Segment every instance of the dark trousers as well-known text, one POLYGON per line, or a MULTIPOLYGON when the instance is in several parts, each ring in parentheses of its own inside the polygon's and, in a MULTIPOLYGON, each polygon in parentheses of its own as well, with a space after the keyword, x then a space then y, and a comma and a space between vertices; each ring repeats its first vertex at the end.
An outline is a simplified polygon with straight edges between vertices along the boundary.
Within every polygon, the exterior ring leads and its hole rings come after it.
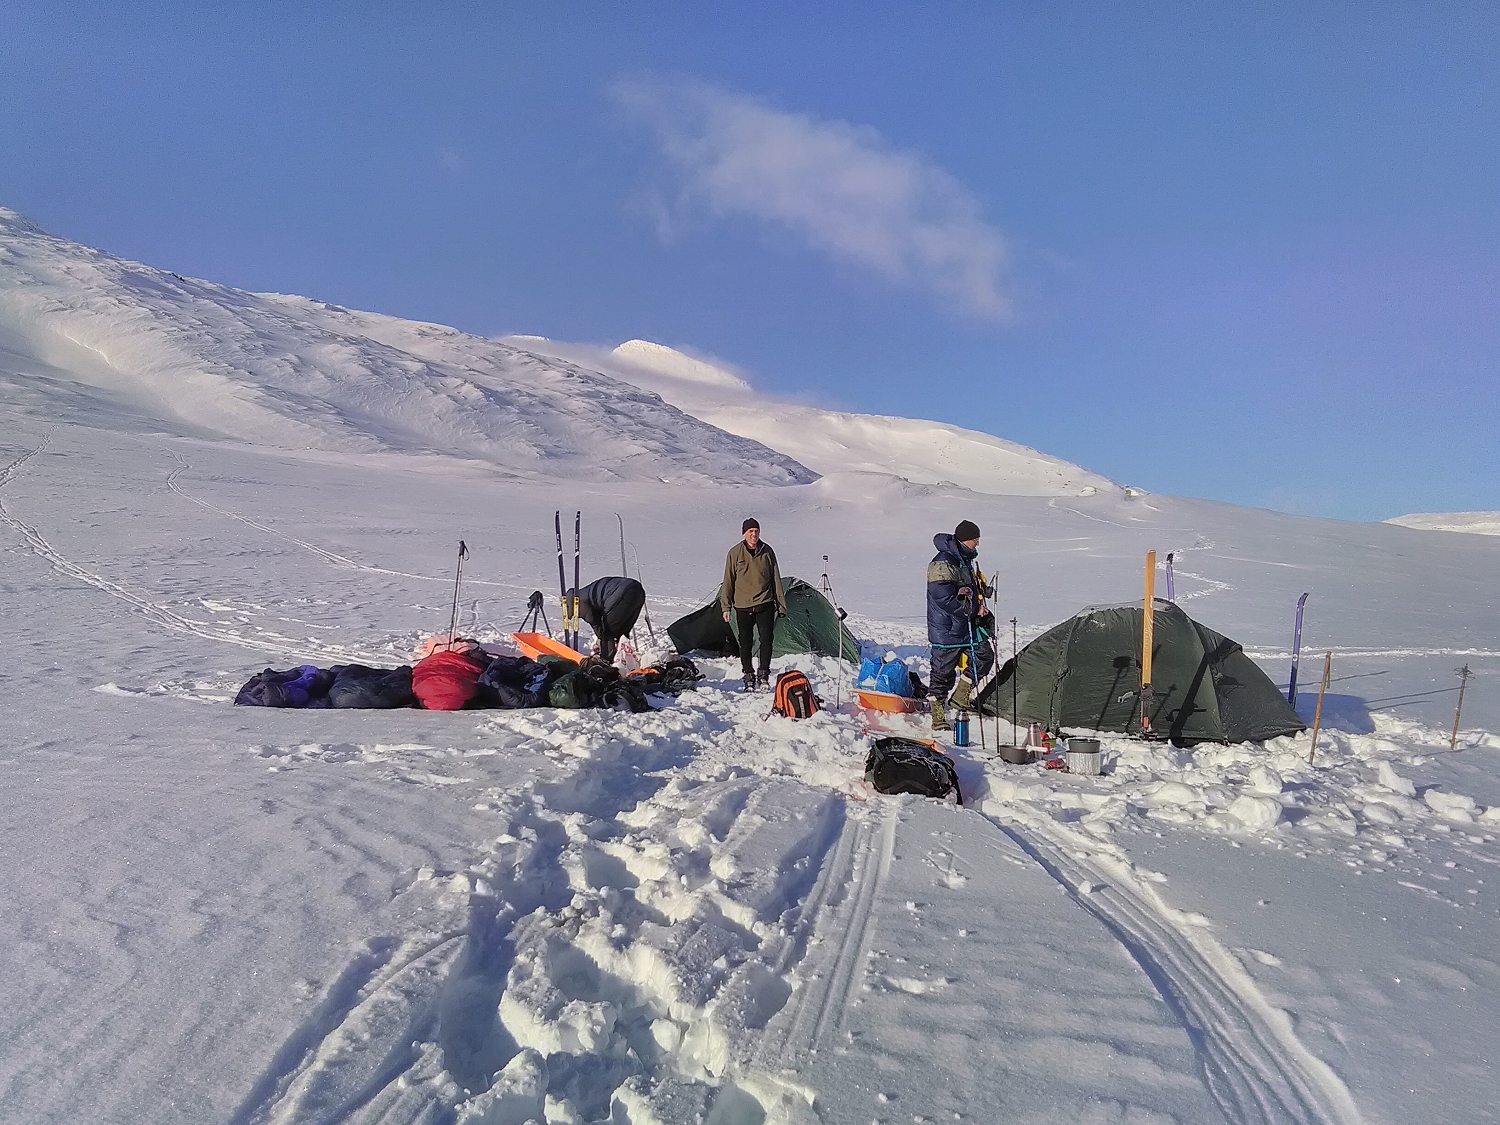
POLYGON ((743 674, 748 677, 756 673, 752 661, 752 645, 753 631, 759 630, 759 671, 762 676, 769 676, 776 619, 776 606, 772 604, 752 609, 735 609, 738 636, 737 640, 742 663, 743 674))
MULTIPOLYGON (((931 679, 930 690, 932 698, 946 702, 955 685, 957 678, 957 667, 960 657, 971 652, 968 647, 954 648, 933 646, 931 650, 931 679)), ((977 684, 978 680, 989 673, 994 664, 994 651, 987 639, 977 640, 971 655, 971 665, 966 674, 977 684)))

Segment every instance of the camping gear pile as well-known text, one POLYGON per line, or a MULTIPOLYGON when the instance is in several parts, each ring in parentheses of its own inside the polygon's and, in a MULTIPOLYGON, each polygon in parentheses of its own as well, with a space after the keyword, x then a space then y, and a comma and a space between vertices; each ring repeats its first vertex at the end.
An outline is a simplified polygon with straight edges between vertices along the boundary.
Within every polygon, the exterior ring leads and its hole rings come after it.
POLYGON ((521 709, 539 707, 612 709, 637 713, 653 709, 648 697, 691 690, 704 676, 691 660, 677 656, 654 666, 625 672, 596 657, 542 655, 538 658, 492 654, 473 641, 446 641, 412 666, 386 669, 344 664, 323 670, 311 665, 283 671, 268 669, 251 678, 234 698, 237 705, 302 708, 388 708, 411 707, 447 711, 471 708, 521 709))

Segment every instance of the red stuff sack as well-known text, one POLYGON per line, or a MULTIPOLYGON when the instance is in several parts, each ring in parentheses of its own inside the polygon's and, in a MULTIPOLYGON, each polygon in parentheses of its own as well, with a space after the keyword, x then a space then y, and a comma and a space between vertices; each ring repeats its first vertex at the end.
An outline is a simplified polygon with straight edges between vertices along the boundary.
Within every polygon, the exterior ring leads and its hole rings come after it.
POLYGON ((464 708, 478 693, 478 681, 485 667, 460 652, 440 651, 423 658, 412 668, 412 690, 420 705, 429 710, 450 711, 464 708))

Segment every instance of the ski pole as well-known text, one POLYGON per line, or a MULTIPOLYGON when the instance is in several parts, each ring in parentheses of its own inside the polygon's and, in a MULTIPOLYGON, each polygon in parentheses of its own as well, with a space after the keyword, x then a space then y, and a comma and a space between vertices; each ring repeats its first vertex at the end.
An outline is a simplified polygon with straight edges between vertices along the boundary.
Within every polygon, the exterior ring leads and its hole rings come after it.
POLYGON ((559 576, 560 600, 563 616, 563 642, 567 644, 568 622, 568 604, 566 579, 564 563, 562 529, 561 520, 561 510, 555 510, 554 522, 556 541, 557 561, 559 576))
MULTIPOLYGON (((644 616, 649 636, 652 644, 656 644, 653 626, 649 610, 649 598, 643 605, 644 616)), ((636 578, 641 584, 644 591, 645 586, 637 552, 632 548, 637 571, 636 578)))
POLYGON ((458 545, 456 574, 449 633, 448 638, 448 648, 452 647, 455 637, 460 585, 463 562, 468 553, 465 542, 461 539, 458 545))
MULTIPOLYGON (((619 528, 619 535, 621 562, 621 576, 629 577, 626 559, 625 537, 623 526, 623 519, 617 511, 616 515, 619 528)), ((633 626, 629 633, 632 649, 636 648, 636 640, 633 626)))
POLYGON ((1304 610, 1309 594, 1305 591, 1300 597, 1297 604, 1291 669, 1288 692, 1288 702, 1295 709, 1297 697, 1297 684, 1304 610))
POLYGON ((572 606, 573 637, 571 647, 578 652, 579 638, 579 607, 581 527, 581 511, 577 511, 575 515, 575 529, 574 578, 572 606))
POLYGON ((1167 601, 1175 601, 1173 569, 1174 552, 1169 552, 1166 557, 1166 577, 1167 601))
MULTIPOLYGON (((977 647, 974 622, 969 621, 970 641, 970 667, 968 671, 974 685, 973 691, 976 698, 979 690, 979 677, 977 655, 977 647)), ((982 754, 986 752, 983 717, 981 713, 978 726, 981 740, 981 748, 982 754)))

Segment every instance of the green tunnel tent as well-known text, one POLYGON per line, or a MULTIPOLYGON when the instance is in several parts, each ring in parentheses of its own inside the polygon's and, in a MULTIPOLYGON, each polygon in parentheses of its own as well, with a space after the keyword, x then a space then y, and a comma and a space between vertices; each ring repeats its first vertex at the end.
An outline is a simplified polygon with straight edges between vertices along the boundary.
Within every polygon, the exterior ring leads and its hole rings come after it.
MULTIPOLYGON (((1140 735, 1139 698, 1143 608, 1139 605, 1088 608, 1031 641, 983 687, 978 701, 981 713, 1011 720, 1013 690, 1017 723, 1040 722, 1053 732, 1069 728, 1140 735)), ((1153 699, 1150 737, 1178 744, 1261 741, 1307 729, 1276 686, 1237 643, 1192 620, 1177 604, 1159 599, 1154 602, 1153 699)))
MULTIPOLYGON (((773 646, 773 657, 807 653, 830 656, 841 654, 847 661, 859 663, 860 643, 840 620, 834 607, 818 589, 795 577, 782 577, 782 583, 787 605, 787 615, 776 623, 773 646)), ((730 625, 724 622, 719 602, 721 586, 709 604, 680 618, 669 626, 668 633, 679 653, 701 650, 723 656, 737 656, 739 649, 730 625)))

